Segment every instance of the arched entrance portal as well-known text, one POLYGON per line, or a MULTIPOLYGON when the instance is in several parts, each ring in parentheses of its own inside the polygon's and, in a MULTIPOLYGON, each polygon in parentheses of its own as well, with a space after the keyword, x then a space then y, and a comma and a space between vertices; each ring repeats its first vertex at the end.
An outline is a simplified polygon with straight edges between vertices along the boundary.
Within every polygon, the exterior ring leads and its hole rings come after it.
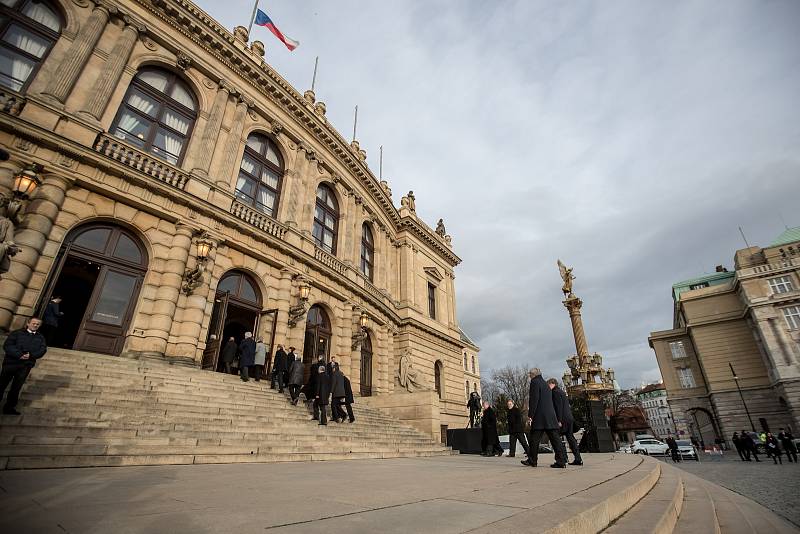
MULTIPOLYGON (((221 347, 232 337, 238 345, 244 337, 245 332, 251 332, 257 337, 259 319, 262 308, 262 298, 261 293, 254 279, 247 273, 235 270, 224 273, 216 289, 214 305, 208 331, 208 337, 203 355, 202 368, 219 371, 224 371, 224 365, 219 356, 221 347)), ((270 345, 272 340, 267 340, 270 345)))
POLYGON ((331 325, 328 315, 324 309, 318 305, 314 305, 309 310, 307 317, 303 353, 303 362, 307 374, 310 370, 310 364, 317 360, 318 356, 323 356, 323 360, 327 363, 330 355, 330 349, 332 332, 331 325))
POLYGON ((60 311, 64 314, 59 321, 59 326, 49 342, 51 346, 118 355, 121 351, 148 265, 147 253, 140 239, 130 231, 111 223, 94 223, 78 227, 69 233, 59 252, 45 292, 38 308, 39 315, 52 297, 61 297, 60 311))
POLYGON ((371 340, 369 336, 366 336, 361 345, 361 357, 360 380, 360 393, 362 397, 371 396, 372 392, 372 368, 373 352, 371 340))
POLYGON ((705 408, 694 408, 687 411, 692 419, 690 426, 691 434, 699 440, 704 447, 712 447, 715 443, 718 433, 712 416, 705 408))

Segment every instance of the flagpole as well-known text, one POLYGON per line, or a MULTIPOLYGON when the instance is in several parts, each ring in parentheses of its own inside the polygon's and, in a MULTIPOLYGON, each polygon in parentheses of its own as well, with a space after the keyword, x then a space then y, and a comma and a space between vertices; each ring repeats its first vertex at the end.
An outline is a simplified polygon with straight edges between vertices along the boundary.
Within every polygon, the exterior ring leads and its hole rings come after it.
POLYGON ((354 116, 353 135, 352 140, 355 141, 356 139, 357 120, 358 118, 358 105, 356 105, 355 108, 354 116))
POLYGON ((383 146, 381 145, 379 151, 380 149, 379 162, 379 179, 382 180, 382 176, 383 158, 383 146))
POLYGON ((254 5, 250 21, 248 28, 248 38, 250 41, 250 34, 256 15, 258 7, 259 1, 260 0, 256 0, 254 4, 254 5))
POLYGON ((313 92, 315 88, 315 83, 317 72, 318 65, 318 61, 319 57, 317 55, 315 59, 315 64, 313 74, 311 87, 311 91, 313 92))

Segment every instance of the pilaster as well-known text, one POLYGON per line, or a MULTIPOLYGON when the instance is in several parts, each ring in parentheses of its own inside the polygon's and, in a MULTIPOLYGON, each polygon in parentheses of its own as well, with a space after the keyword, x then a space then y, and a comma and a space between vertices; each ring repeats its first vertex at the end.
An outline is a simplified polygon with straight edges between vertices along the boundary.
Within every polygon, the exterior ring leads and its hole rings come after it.
MULTIPOLYGON (((215 148, 220 134, 222 122, 230 94, 231 88, 223 80, 218 86, 217 90, 210 114, 203 131, 195 148, 195 167, 192 171, 204 176, 208 175, 215 148)), ((238 137, 242 137, 240 128, 238 137)), ((234 148, 238 153, 238 145, 234 148)))
POLYGON ((232 176, 237 163, 236 159, 242 142, 241 138, 248 109, 253 105, 240 96, 237 102, 232 125, 226 141, 222 155, 222 160, 219 170, 219 174, 216 178, 216 185, 227 191, 232 190, 232 176))

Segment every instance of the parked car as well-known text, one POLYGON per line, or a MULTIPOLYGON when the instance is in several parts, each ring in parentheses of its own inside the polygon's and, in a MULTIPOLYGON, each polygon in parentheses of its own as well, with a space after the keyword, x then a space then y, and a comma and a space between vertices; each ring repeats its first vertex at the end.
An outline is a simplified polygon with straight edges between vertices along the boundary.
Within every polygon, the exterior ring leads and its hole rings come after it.
MULTIPOLYGON (((504 456, 508 456, 510 451, 509 452, 510 442, 509 435, 503 435, 499 437, 501 446, 504 450, 504 456)), ((540 443, 539 446, 539 453, 542 454, 553 453, 552 447, 548 444, 540 443)), ((516 455, 524 457, 525 455, 524 451, 521 445, 517 443, 516 455)))
POLYGON ((635 440, 631 448, 634 454, 657 455, 664 455, 668 453, 669 447, 664 443, 655 439, 644 439, 640 440, 635 440))
POLYGON ((695 448, 692 444, 690 440, 676 440, 676 443, 678 446, 679 453, 682 459, 691 459, 699 462, 699 456, 695 448))
POLYGON ((632 453, 632 449, 630 445, 625 444, 625 445, 620 446, 620 447, 617 452, 622 453, 630 454, 632 453))

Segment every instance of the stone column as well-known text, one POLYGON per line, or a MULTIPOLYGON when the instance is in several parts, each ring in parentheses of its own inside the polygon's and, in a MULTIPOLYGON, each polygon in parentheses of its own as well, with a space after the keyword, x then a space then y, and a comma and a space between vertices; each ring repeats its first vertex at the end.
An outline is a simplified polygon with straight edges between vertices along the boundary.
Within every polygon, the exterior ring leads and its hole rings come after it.
MULTIPOLYGON (((215 148, 220 134, 223 117, 226 109, 231 89, 223 80, 218 87, 209 118, 201 135, 195 149, 194 167, 193 171, 203 175, 207 175, 209 170, 215 148)), ((239 130, 239 138, 241 135, 241 130, 239 130)))
POLYGON ((145 334, 146 344, 154 354, 166 354, 166 349, 176 310, 185 271, 190 251, 193 232, 192 228, 178 222, 174 238, 168 247, 168 253, 153 304, 152 311, 145 334))
POLYGON ((65 102, 71 91, 78 77, 86 64, 107 24, 109 19, 109 8, 102 4, 97 4, 89 17, 82 25, 80 30, 50 79, 43 93, 53 97, 59 102, 65 102))
POLYGON ((206 318, 206 310, 209 300, 213 300, 214 296, 211 292, 209 283, 215 264, 215 260, 219 244, 217 240, 212 240, 213 244, 206 262, 203 277, 203 283, 189 295, 185 297, 184 304, 179 319, 173 322, 171 339, 175 342, 169 342, 164 353, 170 360, 191 365, 198 364, 198 346, 201 339, 202 326, 206 318))
POLYGON ((22 250, 11 259, 10 270, 0 277, 0 329, 7 330, 22 324, 22 317, 16 322, 19 324, 12 324, 15 315, 18 311, 29 317, 33 309, 18 310, 18 306, 29 283, 57 216, 63 205, 67 191, 75 180, 55 174, 49 174, 44 177, 42 185, 35 191, 33 197, 26 207, 21 223, 15 230, 15 242, 22 250))
POLYGON ((568 310, 572 324, 577 354, 580 357, 584 357, 589 355, 588 346, 583 328, 580 310, 582 306, 582 301, 578 298, 573 296, 562 302, 568 310))
POLYGON ((220 167, 220 174, 216 180, 216 184, 220 187, 230 191, 232 187, 232 174, 234 169, 237 164, 236 160, 241 143, 241 138, 248 109, 251 104, 244 99, 240 97, 237 103, 232 125, 226 142, 222 156, 222 163, 220 167))
POLYGON ((297 149, 297 155, 295 158, 295 165, 293 169, 285 173, 285 179, 290 180, 289 187, 289 194, 287 198, 288 206, 286 218, 287 224, 301 230, 309 230, 311 229, 302 227, 307 222, 303 219, 304 213, 303 209, 298 208, 299 205, 314 204, 314 199, 303 199, 303 193, 305 189, 306 171, 309 161, 306 156, 306 152, 301 144, 297 149))
POLYGON ((355 314, 351 303, 347 302, 343 305, 343 311, 341 319, 342 323, 342 338, 340 347, 338 353, 341 367, 348 377, 352 377, 352 371, 351 367, 352 359, 352 336, 361 327, 354 320, 355 314))
POLYGON ((450 309, 450 324, 454 326, 457 324, 456 294, 454 281, 455 277, 451 272, 447 274, 450 309))
MULTIPOLYGON (((284 268, 280 272, 280 277, 277 294, 275 301, 278 310, 275 331, 275 344, 283 344, 287 347, 289 332, 288 320, 289 316, 288 310, 292 304, 291 300, 292 278, 293 273, 289 270, 284 268)), ((297 347, 299 353, 304 349, 301 347, 297 347)))
POLYGON ((111 96, 119 81, 140 33, 144 28, 138 28, 127 20, 121 34, 109 55, 97 80, 89 93, 83 106, 83 110, 96 119, 100 120, 107 106, 111 96))
POLYGON ((384 327, 376 329, 375 333, 378 341, 379 350, 373 353, 373 394, 385 394, 390 392, 389 383, 390 378, 389 367, 392 359, 393 349, 390 336, 387 336, 388 329, 384 327))

